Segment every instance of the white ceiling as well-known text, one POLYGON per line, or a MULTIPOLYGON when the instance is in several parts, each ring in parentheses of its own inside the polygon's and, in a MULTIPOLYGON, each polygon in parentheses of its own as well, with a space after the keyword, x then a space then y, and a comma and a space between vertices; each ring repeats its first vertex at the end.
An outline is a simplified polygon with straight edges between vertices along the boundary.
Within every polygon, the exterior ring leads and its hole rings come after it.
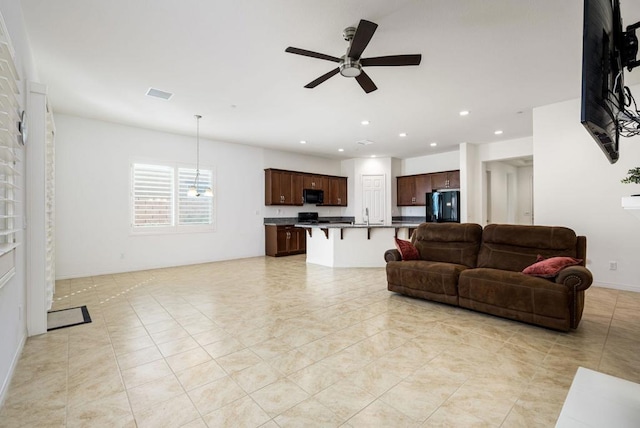
MULTIPOLYGON (((47 84, 53 111, 185 135, 195 135, 195 114, 201 114, 202 138, 338 158, 377 156, 406 158, 455 149, 460 142, 483 143, 532 136, 532 108, 581 96, 582 0, 323 0, 22 0, 25 20, 41 82, 47 84), (285 47, 292 46, 340 57, 348 47, 342 36, 343 28, 356 25, 363 18, 380 25, 362 57, 422 53, 420 67, 370 67, 365 70, 380 89, 366 95, 354 79, 337 75, 312 90, 303 86, 336 66, 332 62, 285 53, 285 47), (169 101, 144 96, 149 87, 175 93, 169 101), (355 142, 366 139, 374 143, 363 147, 355 142), (459 116, 461 110, 470 110, 468 117, 459 116), (371 121, 367 127, 360 124, 363 119, 371 121), (504 131, 502 135, 493 135, 498 128, 504 131)), ((625 26, 640 20, 640 2, 621 0, 625 26)), ((640 82, 640 71, 626 74, 627 83, 640 82)))

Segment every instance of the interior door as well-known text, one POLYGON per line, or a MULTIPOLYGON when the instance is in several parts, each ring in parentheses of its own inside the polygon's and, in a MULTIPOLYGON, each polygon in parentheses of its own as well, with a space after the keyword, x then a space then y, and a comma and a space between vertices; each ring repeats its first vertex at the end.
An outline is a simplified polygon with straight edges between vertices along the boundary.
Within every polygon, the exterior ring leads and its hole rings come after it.
POLYGON ((362 205, 362 217, 364 222, 366 222, 367 218, 366 214, 368 210, 368 218, 370 223, 385 223, 386 210, 385 209, 385 175, 362 175, 362 188, 363 192, 362 205))

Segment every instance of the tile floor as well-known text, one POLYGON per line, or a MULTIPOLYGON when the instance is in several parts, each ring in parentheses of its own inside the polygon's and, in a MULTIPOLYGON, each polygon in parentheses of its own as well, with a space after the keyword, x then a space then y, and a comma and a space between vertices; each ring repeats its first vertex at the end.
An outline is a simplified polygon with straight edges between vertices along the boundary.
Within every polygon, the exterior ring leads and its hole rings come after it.
POLYGON ((584 318, 577 332, 560 333, 444 305, 407 298, 387 291, 384 269, 334 269, 306 264, 304 256, 277 258, 262 257, 190 266, 58 281, 54 309, 87 304, 93 322, 28 339, 0 413, 1 427, 224 427, 384 427, 424 426, 485 427, 554 426, 577 366, 583 366, 640 383, 640 294, 593 287, 588 292, 584 318))

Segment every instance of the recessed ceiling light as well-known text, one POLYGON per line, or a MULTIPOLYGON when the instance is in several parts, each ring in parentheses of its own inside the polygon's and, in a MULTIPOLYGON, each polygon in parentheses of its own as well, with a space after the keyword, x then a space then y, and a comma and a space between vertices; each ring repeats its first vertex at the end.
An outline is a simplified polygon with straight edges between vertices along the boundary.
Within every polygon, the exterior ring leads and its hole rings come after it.
POLYGON ((159 98, 166 100, 169 100, 173 95, 174 94, 168 92, 153 88, 149 88, 146 94, 148 96, 159 98))
POLYGON ((371 158, 375 158, 377 156, 375 155, 371 155, 371 158))
POLYGON ((433 142, 431 143, 430 144, 431 147, 436 147, 437 145, 437 143, 435 142, 433 142))
POLYGON ((469 111, 465 110, 461 111, 459 113, 460 116, 465 116, 469 115, 469 111))
POLYGON ((403 132, 399 133, 399 136, 402 137, 406 137, 407 135, 407 133, 403 132))
POLYGON ((308 142, 304 140, 302 140, 301 139, 300 144, 305 144, 308 142))
POLYGON ((344 149, 343 148, 339 148, 338 151, 340 152, 344 152, 344 149))
POLYGON ((367 120, 362 120, 361 123, 363 125, 368 125, 371 123, 367 120))
POLYGON ((501 130, 497 130, 493 133, 496 135, 500 135, 503 134, 503 131, 501 130))

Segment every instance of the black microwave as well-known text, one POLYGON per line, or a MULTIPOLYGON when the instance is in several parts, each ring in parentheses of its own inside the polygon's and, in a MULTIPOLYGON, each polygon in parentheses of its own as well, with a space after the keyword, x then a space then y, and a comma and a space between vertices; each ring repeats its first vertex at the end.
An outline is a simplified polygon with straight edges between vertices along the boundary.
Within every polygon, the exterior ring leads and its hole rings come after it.
POLYGON ((319 204, 323 204, 324 197, 324 193, 323 190, 308 189, 304 189, 303 192, 304 203, 319 204))

